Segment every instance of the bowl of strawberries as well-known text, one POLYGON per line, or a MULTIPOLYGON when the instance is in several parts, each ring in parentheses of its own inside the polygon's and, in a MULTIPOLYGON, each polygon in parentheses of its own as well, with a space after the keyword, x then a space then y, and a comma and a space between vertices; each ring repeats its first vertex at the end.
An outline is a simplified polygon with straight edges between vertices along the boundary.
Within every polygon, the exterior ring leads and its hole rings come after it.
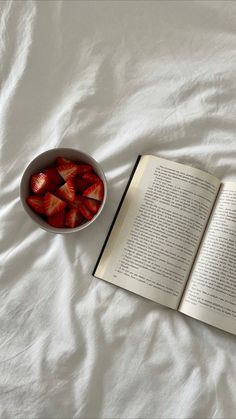
POLYGON ((35 222, 46 231, 56 233, 70 233, 82 230, 96 220, 100 214, 105 204, 107 193, 107 185, 104 173, 100 165, 90 156, 85 153, 75 149, 67 148, 56 148, 47 151, 37 156, 26 168, 21 179, 20 190, 20 195, 22 204, 26 212, 31 218, 35 222))

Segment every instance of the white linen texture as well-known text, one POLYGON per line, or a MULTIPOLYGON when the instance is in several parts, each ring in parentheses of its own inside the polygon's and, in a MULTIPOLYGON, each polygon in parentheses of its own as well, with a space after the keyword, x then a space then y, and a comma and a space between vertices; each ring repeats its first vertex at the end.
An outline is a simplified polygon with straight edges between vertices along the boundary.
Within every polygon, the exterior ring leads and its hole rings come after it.
POLYGON ((236 2, 206 1, 29 1, 0 1, 0 135, 1 149, 0 230, 1 236, 0 323, 0 418, 17 418, 232 418, 236 418, 236 337, 94 278, 92 272, 108 230, 138 154, 153 154, 205 170, 223 179, 236 179, 236 2), (65 236, 50 234, 37 227, 24 212, 19 197, 19 185, 23 171, 30 161, 43 151, 56 147, 73 147, 90 154, 102 165, 108 180, 108 200, 103 212, 96 222, 81 232, 65 236))

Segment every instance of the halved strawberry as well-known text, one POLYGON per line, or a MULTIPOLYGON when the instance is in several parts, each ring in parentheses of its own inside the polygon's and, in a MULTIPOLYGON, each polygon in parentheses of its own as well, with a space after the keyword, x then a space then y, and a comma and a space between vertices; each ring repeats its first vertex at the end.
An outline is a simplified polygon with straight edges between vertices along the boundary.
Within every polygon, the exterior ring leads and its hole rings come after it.
POLYGON ((42 173, 46 174, 51 182, 57 185, 61 185, 62 183, 62 179, 57 170, 55 167, 51 167, 47 169, 42 173))
POLYGON ((56 165, 58 166, 63 165, 67 163, 69 163, 72 161, 63 157, 60 156, 56 158, 56 165))
POLYGON ((26 201, 28 205, 32 208, 32 210, 39 214, 45 214, 44 202, 44 198, 42 196, 38 196, 34 195, 26 198, 26 201))
POLYGON ((82 179, 86 180, 89 184, 97 183, 97 182, 101 180, 96 174, 92 173, 84 173, 86 174, 82 175, 82 179))
POLYGON ((39 173, 32 175, 30 181, 31 190, 35 193, 38 194, 42 194, 46 191, 49 184, 49 179, 47 175, 43 173, 39 173))
POLYGON ((83 203, 83 199, 85 199, 80 195, 75 195, 75 198, 73 202, 68 202, 69 207, 72 208, 78 208, 79 205, 83 203))
POLYGON ((82 223, 84 219, 80 212, 75 208, 71 208, 66 214, 66 218, 65 225, 67 227, 72 228, 76 227, 82 223))
POLYGON ((77 173, 81 175, 86 174, 84 173, 92 172, 93 169, 91 165, 87 164, 79 164, 77 165, 78 169, 77 173))
POLYGON ((76 191, 83 192, 89 185, 89 184, 86 180, 79 178, 81 177, 76 176, 74 180, 75 186, 76 191))
POLYGON ((101 203, 99 201, 92 199, 88 198, 84 198, 83 201, 84 205, 94 214, 96 214, 98 211, 100 207, 101 203))
POLYGON ((50 216, 48 216, 47 221, 51 226, 59 228, 63 228, 65 225, 65 210, 64 210, 50 216))
POLYGON ((72 179, 68 179, 66 183, 57 190, 56 195, 65 200, 73 202, 75 198, 75 192, 74 183, 72 179))
POLYGON ((88 220, 91 220, 93 217, 93 215, 87 207, 83 204, 79 204, 78 207, 79 212, 83 215, 82 216, 88 220))
POLYGON ((78 167, 75 163, 71 162, 70 162, 62 165, 58 166, 58 171, 59 173, 66 182, 69 178, 73 178, 77 173, 78 175, 78 167))
POLYGON ((44 197, 44 202, 45 212, 47 216, 50 216, 57 213, 61 211, 65 208, 67 204, 62 200, 49 192, 47 192, 44 197))
POLYGON ((100 201, 104 200, 103 199, 104 193, 104 188, 103 183, 101 180, 92 185, 83 192, 83 196, 94 199, 100 201))

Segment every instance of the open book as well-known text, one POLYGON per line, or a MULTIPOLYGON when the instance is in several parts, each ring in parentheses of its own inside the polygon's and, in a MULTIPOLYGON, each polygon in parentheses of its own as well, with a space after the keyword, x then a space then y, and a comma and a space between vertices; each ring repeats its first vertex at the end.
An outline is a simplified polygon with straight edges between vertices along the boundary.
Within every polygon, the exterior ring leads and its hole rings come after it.
POLYGON ((94 276, 126 289, 144 297, 236 335, 236 182, 221 183, 216 177, 197 169, 149 155, 139 156, 105 242, 93 273, 94 276))

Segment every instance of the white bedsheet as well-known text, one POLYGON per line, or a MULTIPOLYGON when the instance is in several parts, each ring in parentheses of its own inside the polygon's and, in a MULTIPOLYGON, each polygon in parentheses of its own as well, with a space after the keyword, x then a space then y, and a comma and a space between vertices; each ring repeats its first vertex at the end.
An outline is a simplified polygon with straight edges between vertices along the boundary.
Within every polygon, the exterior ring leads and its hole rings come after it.
POLYGON ((0 316, 0 416, 6 418, 236 418, 236 338, 230 335, 96 279, 91 274, 131 170, 138 154, 151 153, 204 169, 224 179, 236 178, 236 2, 149 2, 1 1, 0 6, 0 85, 1 195, 0 216, 1 247, 0 316), (75 147, 93 155, 103 165, 109 184, 109 197, 103 213, 94 225, 80 233, 66 236, 48 234, 33 224, 23 211, 19 198, 19 184, 24 167, 38 154, 50 148, 61 146, 75 147))

